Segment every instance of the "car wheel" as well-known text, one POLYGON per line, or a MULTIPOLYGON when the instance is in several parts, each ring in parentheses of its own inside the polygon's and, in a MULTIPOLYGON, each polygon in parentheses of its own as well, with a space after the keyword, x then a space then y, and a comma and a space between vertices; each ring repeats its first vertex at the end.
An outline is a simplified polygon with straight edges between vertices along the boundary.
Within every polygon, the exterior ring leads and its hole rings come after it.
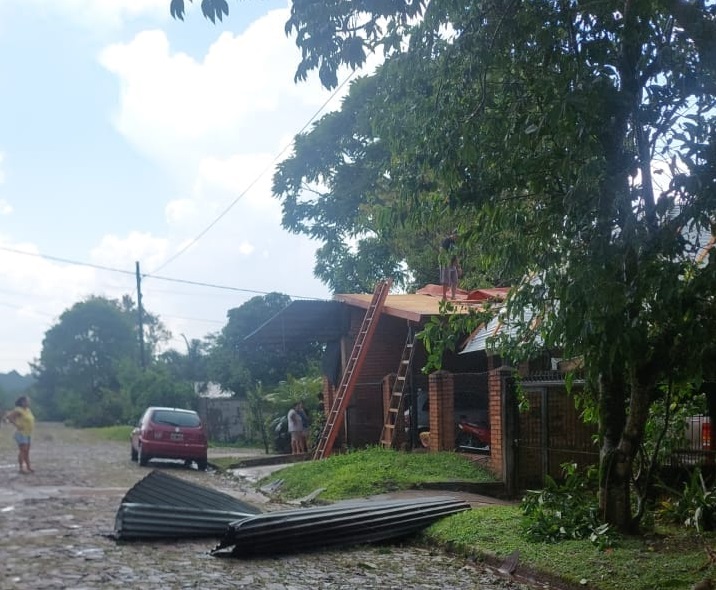
POLYGON ((149 461, 149 457, 143 452, 143 448, 141 444, 139 447, 138 454, 138 462, 140 466, 145 466, 147 465, 149 461))
POLYGON ((131 453, 130 455, 131 461, 135 462, 138 461, 138 453, 136 449, 133 448, 135 447, 131 447, 131 453))
POLYGON ((208 462, 206 458, 200 458, 202 459, 197 459, 197 466, 198 470, 202 471, 206 471, 208 464, 208 462))

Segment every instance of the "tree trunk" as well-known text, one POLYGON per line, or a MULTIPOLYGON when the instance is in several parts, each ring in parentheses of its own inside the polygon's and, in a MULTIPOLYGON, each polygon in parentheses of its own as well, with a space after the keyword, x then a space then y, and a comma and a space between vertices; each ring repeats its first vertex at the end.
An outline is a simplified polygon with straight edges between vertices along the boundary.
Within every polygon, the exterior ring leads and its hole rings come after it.
POLYGON ((634 458, 642 442, 651 400, 650 393, 652 384, 639 378, 637 371, 632 371, 628 385, 622 378, 601 379, 600 386, 601 411, 600 416, 603 441, 600 457, 600 491, 599 504, 603 520, 623 533, 635 533, 640 522, 632 516, 631 497, 632 467, 634 458))

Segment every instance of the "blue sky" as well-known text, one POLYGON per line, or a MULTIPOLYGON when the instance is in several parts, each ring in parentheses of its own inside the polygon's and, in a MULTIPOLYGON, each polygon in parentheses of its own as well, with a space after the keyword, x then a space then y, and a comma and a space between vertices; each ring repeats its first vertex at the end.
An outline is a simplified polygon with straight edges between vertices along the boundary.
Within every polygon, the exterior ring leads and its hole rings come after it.
POLYGON ((288 0, 247 0, 230 2, 231 17, 214 26, 191 3, 184 23, 170 19, 167 0, 0 0, 0 320, 0 371, 30 372, 28 363, 40 355, 43 336, 65 309, 90 295, 135 296, 135 260, 143 272, 187 281, 232 287, 224 290, 146 277, 141 285, 145 309, 160 316, 175 337, 170 345, 183 350, 185 337, 201 338, 223 327, 227 311, 260 292, 280 291, 295 296, 330 298, 330 292, 311 275, 316 244, 280 228, 280 206, 270 193, 272 170, 295 134, 331 99, 326 109, 338 108, 339 97, 320 87, 317 76, 295 85, 293 75, 300 56, 293 39, 284 36, 283 26, 288 16, 288 0))

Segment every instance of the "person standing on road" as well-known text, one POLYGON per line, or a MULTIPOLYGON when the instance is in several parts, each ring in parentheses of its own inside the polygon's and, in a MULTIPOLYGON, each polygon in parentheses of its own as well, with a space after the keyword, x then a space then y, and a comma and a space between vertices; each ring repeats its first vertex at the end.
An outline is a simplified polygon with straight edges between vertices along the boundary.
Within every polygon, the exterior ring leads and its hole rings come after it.
POLYGON ((19 449, 18 457, 19 469, 20 473, 30 473, 34 472, 30 463, 30 451, 31 439, 34 428, 35 419, 30 409, 30 401, 28 396, 21 396, 16 401, 14 409, 5 416, 6 420, 14 425, 16 429, 14 437, 19 449))
POLYGON ((297 402, 288 413, 288 429, 291 440, 291 446, 292 454, 301 454, 305 452, 303 429, 303 422, 300 414, 301 402, 297 402))

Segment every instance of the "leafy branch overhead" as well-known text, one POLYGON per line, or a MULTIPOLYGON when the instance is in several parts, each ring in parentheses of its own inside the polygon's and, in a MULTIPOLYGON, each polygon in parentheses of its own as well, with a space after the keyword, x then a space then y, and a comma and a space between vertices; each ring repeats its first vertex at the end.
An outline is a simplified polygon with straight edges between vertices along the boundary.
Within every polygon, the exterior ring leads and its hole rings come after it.
MULTIPOLYGON (((229 8, 227 0, 201 0, 201 8, 202 14, 214 24, 217 20, 221 22, 224 16, 228 16, 229 12, 229 8)), ((185 13, 185 4, 184 0, 171 0, 170 5, 170 13, 172 17, 183 21, 185 13)), ((188 0, 191 2, 194 0, 188 0)))

